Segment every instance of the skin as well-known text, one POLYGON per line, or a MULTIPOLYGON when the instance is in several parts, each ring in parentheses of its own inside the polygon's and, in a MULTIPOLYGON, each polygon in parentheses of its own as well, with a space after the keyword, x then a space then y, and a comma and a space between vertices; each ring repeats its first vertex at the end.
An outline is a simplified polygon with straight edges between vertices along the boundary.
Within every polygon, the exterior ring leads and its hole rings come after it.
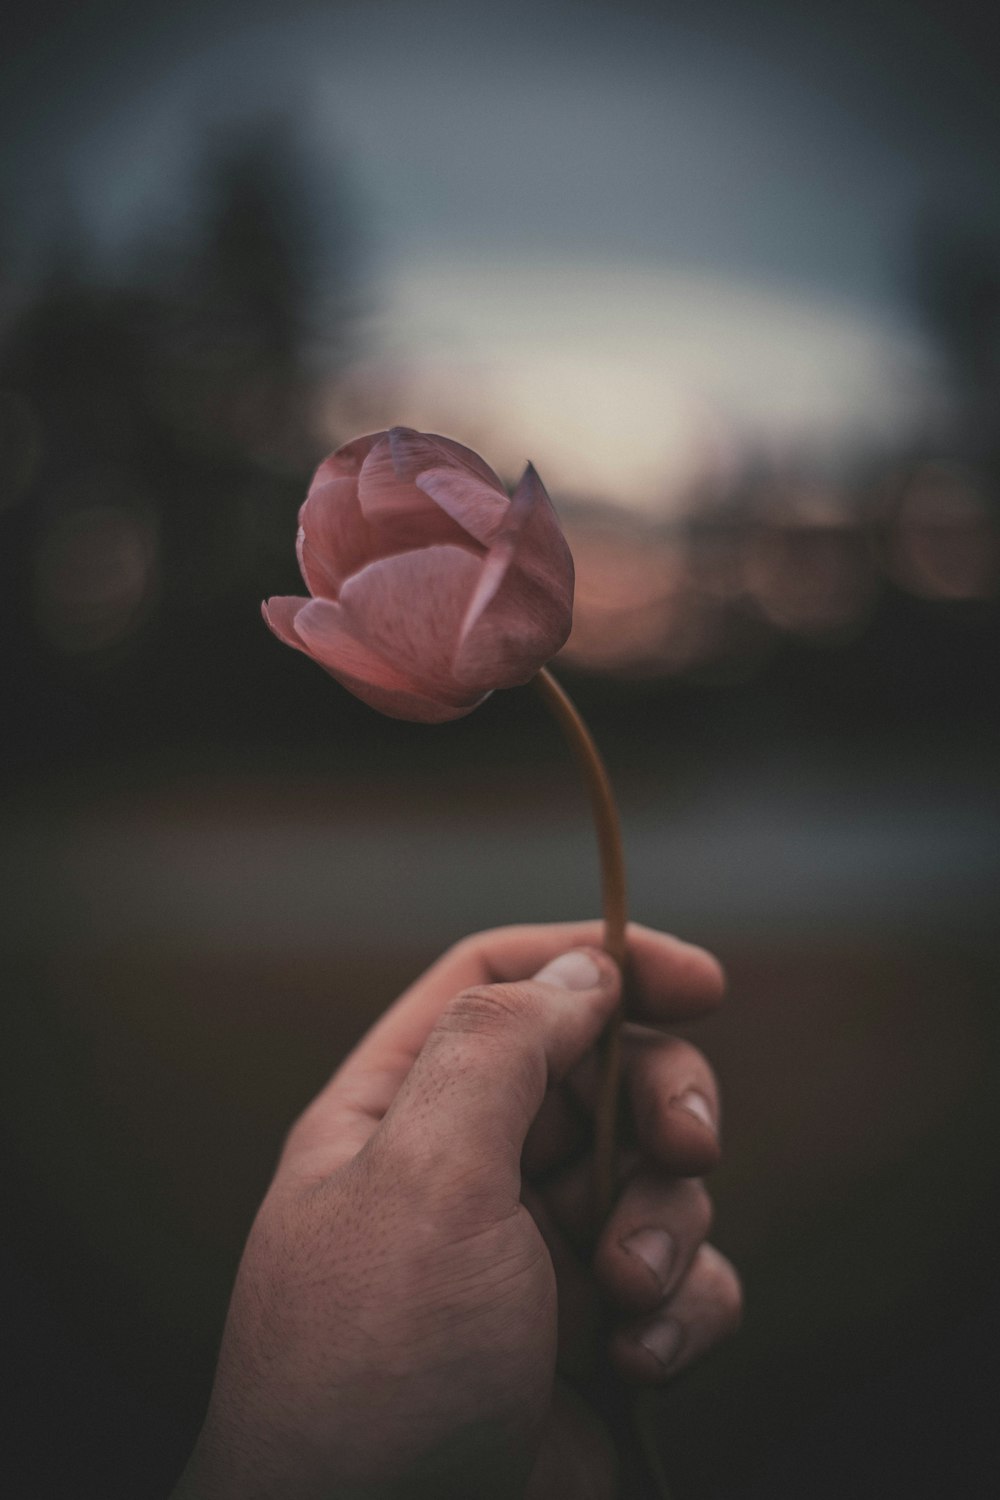
POLYGON ((602 1358, 625 1383, 660 1386, 731 1331, 740 1319, 737 1273, 705 1240, 712 1211, 701 1177, 719 1160, 717 1086, 704 1056, 660 1028, 707 1013, 722 999, 723 975, 705 951, 640 927, 630 927, 624 1083, 633 1124, 623 1145, 619 1196, 606 1224, 593 1222, 587 1133, 599 1072, 595 1044, 622 993, 619 971, 599 949, 599 923, 501 929, 464 940, 421 977, 376 1024, 294 1125, 238 1269, 207 1421, 173 1500, 413 1500, 417 1497, 614 1497, 618 1492, 613 1443, 587 1393, 602 1358))

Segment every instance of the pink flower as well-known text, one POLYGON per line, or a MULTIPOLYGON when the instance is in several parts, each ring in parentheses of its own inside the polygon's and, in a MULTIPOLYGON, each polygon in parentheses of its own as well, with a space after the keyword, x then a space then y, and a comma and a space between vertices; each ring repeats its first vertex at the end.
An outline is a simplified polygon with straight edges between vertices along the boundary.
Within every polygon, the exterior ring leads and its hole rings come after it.
POLYGON ((526 683, 565 642, 572 622, 573 561, 544 487, 530 463, 511 497, 481 457, 451 439, 399 427, 353 440, 328 457, 318 470, 300 512, 297 553, 310 598, 274 596, 261 606, 265 621, 280 640, 306 653, 366 703, 394 718, 438 723, 466 715, 494 690, 526 683))

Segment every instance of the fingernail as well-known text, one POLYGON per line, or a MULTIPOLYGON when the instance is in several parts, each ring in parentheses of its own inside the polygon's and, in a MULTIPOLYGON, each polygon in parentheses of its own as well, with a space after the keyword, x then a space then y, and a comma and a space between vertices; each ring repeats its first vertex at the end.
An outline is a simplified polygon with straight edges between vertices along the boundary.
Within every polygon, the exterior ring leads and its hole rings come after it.
POLYGON ((581 951, 573 951, 560 956, 552 961, 536 974, 535 979, 571 990, 584 990, 599 987, 602 981, 602 973, 595 961, 589 954, 581 951))
POLYGON ((638 1337, 638 1342, 655 1357, 665 1370, 669 1368, 679 1349, 683 1335, 682 1327, 674 1318, 664 1318, 648 1325, 638 1337))
POLYGON ((708 1101, 703 1094, 693 1089, 689 1089, 673 1102, 691 1114, 710 1129, 713 1134, 718 1134, 713 1114, 708 1101))
POLYGON ((643 1262, 655 1278, 658 1290, 662 1294, 666 1288, 673 1256, 673 1242, 671 1236, 661 1229, 643 1228, 633 1233, 621 1241, 623 1249, 643 1262))

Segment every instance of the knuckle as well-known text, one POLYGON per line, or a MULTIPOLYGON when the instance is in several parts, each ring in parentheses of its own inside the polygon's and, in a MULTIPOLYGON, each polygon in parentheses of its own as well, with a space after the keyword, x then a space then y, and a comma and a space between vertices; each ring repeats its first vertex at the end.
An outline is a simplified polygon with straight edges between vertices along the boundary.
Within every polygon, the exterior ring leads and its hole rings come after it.
POLYGON ((538 1011, 538 1002, 529 986, 522 984, 472 986, 461 992, 447 1005, 441 1019, 443 1029, 453 1032, 489 1033, 509 1030, 512 1022, 519 1025, 531 1020, 538 1011))

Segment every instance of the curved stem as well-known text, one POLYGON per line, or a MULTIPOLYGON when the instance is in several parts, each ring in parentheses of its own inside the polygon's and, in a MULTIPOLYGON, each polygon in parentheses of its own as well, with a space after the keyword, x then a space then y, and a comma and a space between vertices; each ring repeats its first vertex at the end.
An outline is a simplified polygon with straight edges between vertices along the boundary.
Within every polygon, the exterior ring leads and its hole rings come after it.
MULTIPOLYGON (((604 949, 615 959, 625 978, 627 901, 623 851, 618 810, 606 769, 587 726, 570 698, 547 669, 542 669, 532 681, 559 725, 581 769, 593 811, 599 843, 604 924, 604 949)), ((594 1204, 597 1221, 606 1219, 614 1202, 614 1165, 621 1068, 621 1029, 624 1002, 610 1022, 601 1041, 601 1068, 595 1122, 594 1175, 594 1204)), ((634 1392, 627 1403, 627 1419, 639 1457, 660 1500, 671 1499, 649 1413, 634 1392)))
MULTIPOLYGON (((627 902, 623 852, 618 811, 606 768, 583 719, 564 690, 547 669, 542 669, 532 681, 558 722, 580 766, 590 798, 599 842, 604 923, 604 948, 623 970, 626 955, 627 902)), ((614 1163, 621 1063, 621 1023, 623 1007, 619 1006, 602 1039, 600 1084, 595 1119, 594 1195, 597 1218, 606 1218, 614 1199, 614 1163)))

